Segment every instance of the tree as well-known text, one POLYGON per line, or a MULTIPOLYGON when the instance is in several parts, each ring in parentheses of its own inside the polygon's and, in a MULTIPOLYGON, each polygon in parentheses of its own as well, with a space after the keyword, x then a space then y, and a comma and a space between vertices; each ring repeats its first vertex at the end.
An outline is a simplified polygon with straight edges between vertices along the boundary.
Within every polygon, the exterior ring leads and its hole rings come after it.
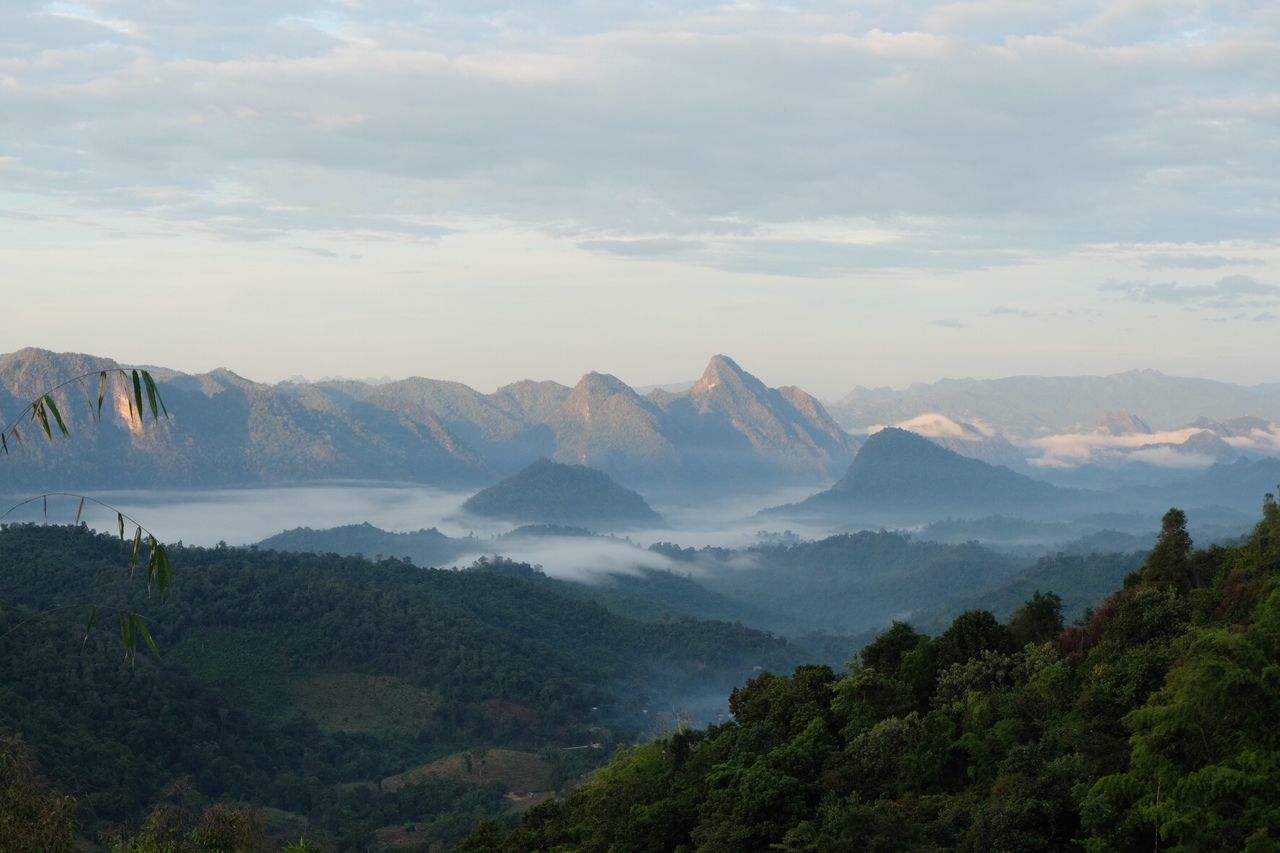
POLYGON ((862 649, 859 656, 863 665, 874 668, 883 674, 890 676, 895 675, 900 668, 903 657, 917 646, 925 637, 917 632, 909 623, 894 621, 891 627, 862 649))
POLYGON ((33 760, 29 750, 17 738, 0 738, 0 853, 38 850, 54 852, 73 850, 75 801, 51 789, 36 777, 33 760))
POLYGON ((1173 588, 1183 592, 1192 587, 1194 581, 1190 559, 1193 546, 1192 540, 1186 528, 1187 520, 1185 512, 1176 508, 1172 508, 1163 515, 1161 531, 1156 544, 1150 553, 1142 570, 1142 579, 1147 585, 1173 588))
POLYGON ((1041 643, 1054 639, 1063 632, 1062 601, 1061 596, 1051 592, 1043 595, 1038 589, 1029 600, 1011 616, 1008 625, 1010 631, 1016 644, 1021 647, 1029 643, 1041 643))
POLYGON ((1000 623, 988 610, 969 610, 959 615, 948 629, 937 640, 939 669, 957 663, 961 663, 977 657, 985 650, 1006 654, 1014 651, 1014 641, 1009 629, 1000 623))

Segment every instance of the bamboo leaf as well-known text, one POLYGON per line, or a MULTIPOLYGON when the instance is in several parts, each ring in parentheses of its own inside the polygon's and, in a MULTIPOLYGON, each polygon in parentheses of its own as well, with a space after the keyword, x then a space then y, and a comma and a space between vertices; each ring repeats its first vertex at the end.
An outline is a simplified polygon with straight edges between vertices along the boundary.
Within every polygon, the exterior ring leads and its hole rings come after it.
POLYGON ((135 415, 135 410, 132 396, 128 392, 128 383, 129 379, 128 374, 125 370, 121 369, 117 371, 126 385, 124 397, 128 405, 130 416, 130 422, 132 422, 136 416, 140 417, 140 412, 135 415))
POLYGON ((137 561, 140 551, 142 536, 142 530, 140 526, 136 530, 133 544, 130 565, 130 570, 131 578, 133 577, 136 569, 137 561))
POLYGON ((130 616, 134 623, 136 634, 141 636, 147 646, 155 657, 159 658, 160 654, 156 645, 147 627, 144 618, 135 613, 130 616))
POLYGON ((85 502, 85 497, 81 496, 76 516, 75 522, 75 526, 79 526, 85 502))
POLYGON ((107 372, 104 370, 99 372, 99 381, 97 405, 97 414, 99 421, 101 417, 101 412, 106 393, 106 389, 108 376, 107 372))
POLYGON ((157 552, 157 569, 156 580, 157 588, 162 592, 166 589, 170 582, 172 573, 170 560, 167 552, 167 548, 161 543, 157 542, 155 547, 157 552))
POLYGON ((7 440, 4 433, 0 432, 0 448, 2 448, 4 453, 7 455, 9 451, 8 449, 7 440))
POLYGON ((42 496, 43 512, 45 522, 47 523, 48 519, 47 502, 47 495, 42 496))
POLYGON ((138 369, 132 370, 132 381, 137 407, 136 409, 139 422, 141 422, 143 414, 142 389, 141 382, 138 369))
POLYGON ((124 531, 125 530, 124 519, 122 513, 118 512, 119 537, 122 544, 125 540, 125 536, 124 531))
POLYGON ((82 642, 82 652, 90 633, 96 621, 98 610, 97 606, 92 606, 84 628, 84 636, 82 642))
POLYGON ((136 654, 136 643, 135 624, 130 614, 125 611, 121 610, 119 614, 121 629, 121 638, 125 649, 126 659, 132 662, 136 654))
POLYGON ((158 420, 161 411, 167 419, 168 415, 157 385, 152 376, 146 370, 142 370, 141 374, 147 392, 150 408, 154 419, 158 420))
POLYGON ((52 434, 44 404, 44 397, 32 404, 31 408, 32 412, 32 420, 38 422, 46 435, 47 439, 52 440, 52 434))
POLYGON ((52 396, 46 394, 43 398, 49 412, 53 414, 56 423, 62 436, 69 436, 69 431, 52 396))
POLYGON ((23 440, 19 428, 15 424, 11 430, 20 447, 23 445, 23 440))

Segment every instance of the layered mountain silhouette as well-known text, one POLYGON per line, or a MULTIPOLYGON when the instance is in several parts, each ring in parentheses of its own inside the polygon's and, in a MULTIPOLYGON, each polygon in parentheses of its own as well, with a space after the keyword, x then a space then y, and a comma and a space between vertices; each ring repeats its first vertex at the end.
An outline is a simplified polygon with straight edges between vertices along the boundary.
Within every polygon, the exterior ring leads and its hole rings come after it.
POLYGON ((1142 413, 1144 423, 1157 430, 1175 429, 1201 416, 1226 421, 1244 416, 1255 416, 1280 421, 1280 385, 1243 386, 1199 378, 1170 376, 1154 370, 1133 370, 1107 376, 1020 376, 986 380, 949 378, 935 383, 916 383, 904 389, 858 387, 828 409, 844 428, 857 431, 876 424, 896 424, 927 413, 939 413, 961 422, 982 423, 1016 441, 1049 434, 1086 431, 1110 413, 1125 410, 1142 413))
POLYGON ((663 525, 663 520, 638 493, 624 488, 603 472, 586 466, 565 464, 541 458, 519 472, 473 495, 462 506, 463 511, 476 516, 526 524, 573 525, 595 530, 615 530, 663 525))
POLYGON ((963 456, 971 457, 993 465, 1000 465, 1025 474, 1029 469, 1027 460, 1023 453, 1004 436, 984 430, 973 424, 959 422, 938 413, 929 413, 895 425, 900 428, 927 438, 939 445, 963 456))
MULTIPOLYGON (((53 395, 76 437, 71 441, 28 442, 5 460, 0 489, 43 487, 217 486, 336 479, 396 480, 448 486, 476 485, 513 472, 541 457, 598 468, 632 486, 722 489, 829 481, 848 465, 859 443, 842 431, 816 399, 797 388, 769 389, 726 356, 715 356, 695 386, 678 393, 656 390, 643 396, 614 376, 590 372, 572 388, 552 382, 520 381, 486 395, 459 383, 418 377, 378 384, 347 380, 262 384, 221 369, 197 376, 152 367, 172 417, 157 424, 131 421, 123 387, 113 389, 101 425, 90 415, 96 389, 71 385, 53 395)), ((76 375, 119 366, 108 358, 26 349, 0 357, 0 419, 11 419, 34 397, 76 375)))
POLYGON ((870 435, 843 477, 830 488, 796 504, 775 508, 767 512, 786 516, 823 515, 835 517, 855 509, 863 517, 977 517, 999 512, 1015 513, 1025 517, 1042 516, 1087 503, 1090 493, 1056 487, 1005 468, 958 454, 916 434, 899 428, 887 428, 870 435))

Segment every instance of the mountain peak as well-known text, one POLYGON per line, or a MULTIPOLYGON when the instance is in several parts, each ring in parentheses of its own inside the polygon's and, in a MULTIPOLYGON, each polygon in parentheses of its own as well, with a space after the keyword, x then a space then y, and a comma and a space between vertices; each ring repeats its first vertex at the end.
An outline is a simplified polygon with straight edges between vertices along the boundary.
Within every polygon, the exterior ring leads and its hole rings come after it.
POLYGON ((843 477, 828 490, 814 495, 800 504, 773 510, 784 515, 791 511, 831 510, 849 506, 884 515, 918 518, 928 514, 946 513, 970 517, 975 513, 1005 512, 1015 508, 1036 508, 1039 512, 1053 511, 1075 497, 1073 493, 1030 478, 1006 468, 961 455, 911 431, 889 426, 869 436, 843 477))
POLYGON ((463 511, 474 515, 519 523, 568 524, 602 530, 661 525, 662 519, 639 494, 621 486, 604 472, 587 466, 558 463, 546 458, 540 458, 519 472, 475 494, 463 504, 463 511))
POLYGON ((575 386, 573 390, 575 394, 588 394, 592 396, 610 396, 621 394, 628 396, 635 396, 634 390, 616 376, 593 371, 584 375, 575 386))
POLYGON ((1142 420, 1128 411, 1121 408, 1121 410, 1107 412, 1100 420, 1095 427, 1095 431, 1116 436, 1136 434, 1152 434, 1152 429, 1142 420))
POLYGON ((763 383, 740 367, 732 358, 718 353, 712 357, 702 375, 690 390, 695 395, 708 393, 722 386, 735 387, 748 387, 760 391, 765 390, 763 383))

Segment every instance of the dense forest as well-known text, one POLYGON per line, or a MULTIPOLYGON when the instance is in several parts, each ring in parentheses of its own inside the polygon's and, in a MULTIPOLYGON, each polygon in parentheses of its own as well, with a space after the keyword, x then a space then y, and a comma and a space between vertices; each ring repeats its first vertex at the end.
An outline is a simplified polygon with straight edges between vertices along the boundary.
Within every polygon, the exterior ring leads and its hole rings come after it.
POLYGON ((431 773, 388 787, 386 779, 463 751, 502 747, 541 757, 545 773, 538 789, 555 790, 599 760, 610 743, 651 736, 688 698, 712 690, 721 698, 756 669, 790 668, 803 656, 785 641, 734 624, 679 619, 644 623, 616 616, 593 602, 564 598, 530 567, 495 561, 464 571, 427 571, 404 562, 226 548, 170 548, 180 577, 162 597, 129 577, 129 547, 115 538, 74 527, 17 525, 0 532, 0 737, 19 737, 40 775, 76 799, 74 819, 83 839, 131 832, 178 787, 187 806, 226 800, 268 806, 281 832, 297 829, 342 849, 362 849, 379 828, 411 821, 428 825, 422 840, 446 841, 465 833, 481 815, 503 813, 510 784, 465 784, 449 774, 431 773), (119 606, 144 614, 162 655, 122 661, 119 633, 105 617, 119 606), (85 618, 97 605, 104 623, 85 633, 85 618))
POLYGON ((1026 597, 1009 602, 1009 592, 1025 589, 1029 577, 1043 582, 1068 599, 1068 614, 1074 615, 1112 590, 1140 563, 1141 555, 1076 558, 1056 554, 1036 560, 1004 553, 973 541, 957 544, 918 541, 906 533, 881 530, 842 534, 813 541, 767 543, 744 549, 686 548, 659 542, 653 549, 692 571, 698 583, 717 594, 768 615, 753 624, 790 635, 816 631, 855 636, 885 628, 889 615, 929 625, 958 614, 975 598, 993 596, 1010 610, 1026 597))
POLYGON ((1280 734, 1274 724, 1280 707, 1280 508, 1269 495, 1254 534, 1239 546, 1193 550, 1183 512, 1169 511, 1154 549, 1118 590, 1074 625, 1064 626, 1060 598, 1038 591, 1003 624, 986 610, 969 610, 935 637, 898 622, 865 647, 845 672, 808 664, 786 676, 764 673, 731 693, 732 721, 620 750, 608 767, 564 801, 538 806, 512 831, 487 823, 462 846, 469 851, 743 850, 838 851, 961 850, 1274 850, 1280 848, 1280 734))

